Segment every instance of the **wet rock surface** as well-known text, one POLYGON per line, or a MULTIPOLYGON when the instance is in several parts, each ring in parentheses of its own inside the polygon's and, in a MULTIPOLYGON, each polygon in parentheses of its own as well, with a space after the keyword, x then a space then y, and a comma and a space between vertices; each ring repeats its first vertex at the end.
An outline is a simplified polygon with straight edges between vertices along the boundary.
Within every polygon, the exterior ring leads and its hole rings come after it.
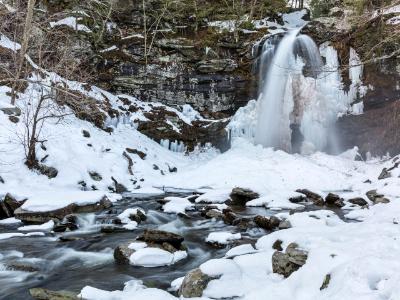
POLYGON ((81 299, 76 296, 78 295, 68 291, 53 291, 45 289, 39 288, 33 288, 29 290, 31 297, 36 300, 76 300, 81 299))
POLYGON ((249 189, 237 187, 233 189, 230 195, 230 197, 232 200, 232 204, 235 205, 241 205, 243 206, 248 202, 257 198, 259 198, 259 194, 249 189))
POLYGON ((198 268, 191 271, 185 276, 181 286, 179 290, 179 295, 186 298, 190 298, 201 297, 207 285, 213 278, 205 274, 198 268))

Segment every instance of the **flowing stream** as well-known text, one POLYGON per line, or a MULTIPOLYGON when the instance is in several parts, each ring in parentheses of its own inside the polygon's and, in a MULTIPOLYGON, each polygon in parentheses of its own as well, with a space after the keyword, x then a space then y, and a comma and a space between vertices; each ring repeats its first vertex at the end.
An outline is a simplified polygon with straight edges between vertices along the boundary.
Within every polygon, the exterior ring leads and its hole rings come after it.
MULTIPOLYGON (((108 290, 122 289, 124 282, 134 279, 143 280, 146 285, 168 289, 172 280, 181 277, 204 262, 212 258, 223 257, 228 249, 216 249, 206 244, 205 239, 210 232, 217 231, 225 231, 238 232, 238 228, 227 225, 222 222, 203 218, 198 211, 189 212, 189 218, 178 217, 174 214, 168 214, 160 211, 160 204, 156 201, 163 199, 165 195, 156 197, 144 198, 127 197, 116 203, 112 209, 98 214, 79 215, 80 230, 57 234, 47 233, 45 237, 19 237, 7 239, 0 241, 0 282, 1 290, 0 299, 28 299, 28 289, 32 287, 41 287, 53 290, 67 290, 79 292, 84 286, 88 285, 108 290), (167 267, 147 268, 116 264, 113 258, 113 250, 118 244, 134 239, 146 228, 156 228, 181 234, 185 239, 185 243, 188 248, 189 258, 167 267), (141 223, 136 230, 106 234, 100 232, 101 224, 107 224, 120 213, 130 207, 142 207, 147 213, 147 220, 141 223), (31 266, 38 270, 31 272, 12 271, 6 267, 13 264, 31 266), (59 237, 69 238, 70 241, 60 242, 59 237)), ((233 209, 239 216, 270 215, 272 212, 263 208, 237 208, 233 209)), ((265 230, 257 229, 250 229, 242 233, 243 239, 241 243, 255 242, 257 238, 265 234, 265 230)), ((0 233, 7 232, 16 232, 20 224, 0 225, 0 233)))

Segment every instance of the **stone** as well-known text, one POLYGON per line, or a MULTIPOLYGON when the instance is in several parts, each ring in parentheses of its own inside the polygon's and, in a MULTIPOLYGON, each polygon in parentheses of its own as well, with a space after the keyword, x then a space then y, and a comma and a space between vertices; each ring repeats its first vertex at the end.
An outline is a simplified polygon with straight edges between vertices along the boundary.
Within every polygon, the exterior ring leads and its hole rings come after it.
POLYGON ((128 192, 128 190, 124 185, 120 183, 113 177, 111 177, 111 178, 114 183, 114 189, 115 193, 120 194, 128 192))
POLYGON ((21 109, 20 109, 17 107, 9 107, 7 108, 0 108, 0 112, 1 111, 5 114, 11 116, 20 116, 21 114, 21 109))
POLYGON ((246 230, 250 228, 254 227, 254 223, 252 219, 250 218, 236 218, 232 223, 232 225, 237 227, 241 230, 246 230))
POLYGON ((138 155, 143 161, 146 158, 147 154, 139 150, 130 148, 126 148, 126 152, 131 153, 129 154, 134 154, 138 155))
POLYGON ((4 184, 5 182, 5 181, 0 175, 0 183, 4 184))
POLYGON ((179 290, 179 296, 186 298, 192 298, 201 297, 208 284, 213 278, 205 274, 198 268, 193 270, 186 274, 179 290))
POLYGON ((353 198, 348 200, 348 202, 352 203, 352 204, 360 206, 364 206, 368 205, 368 202, 364 199, 360 197, 356 197, 358 198, 353 198))
POLYGON ((383 194, 381 194, 377 193, 377 190, 371 190, 366 193, 366 195, 370 201, 371 200, 374 204, 385 203, 383 204, 391 202, 390 201, 389 199, 385 198, 383 194))
POLYGON ((129 231, 129 230, 122 227, 117 226, 113 225, 102 225, 100 231, 102 233, 110 234, 114 233, 118 233, 125 232, 129 231))
POLYGON ((234 221, 237 217, 238 216, 229 209, 224 209, 223 212, 223 220, 225 224, 232 225, 234 221))
POLYGON ((277 229, 281 221, 280 220, 280 219, 274 216, 272 216, 269 218, 262 216, 259 215, 253 218, 254 221, 257 226, 262 228, 266 230, 272 230, 277 229))
POLYGON ((41 288, 33 288, 28 290, 32 298, 38 300, 79 300, 77 294, 67 291, 53 291, 41 288))
POLYGON ((161 244, 166 242, 172 245, 177 249, 181 249, 181 245, 184 240, 185 239, 181 236, 177 234, 165 231, 158 230, 152 229, 146 229, 143 234, 138 237, 137 239, 144 242, 149 243, 161 244))
POLYGON ((278 239, 279 240, 277 240, 273 243, 272 248, 278 251, 283 251, 282 245, 283 243, 283 241, 282 241, 278 239))
POLYGON ((329 285, 331 279, 331 275, 329 274, 328 273, 325 277, 323 282, 320 288, 320 290, 322 290, 326 289, 329 285))
POLYGON ((336 194, 330 193, 326 196, 325 201, 326 205, 336 207, 342 208, 341 207, 345 206, 343 199, 341 197, 336 194))
POLYGON ((205 217, 210 219, 214 218, 215 219, 222 219, 224 215, 223 214, 222 212, 216 209, 210 209, 205 212, 205 217))
POLYGON ((71 204, 59 209, 54 210, 50 211, 39 211, 35 212, 24 210, 20 208, 16 209, 14 213, 16 218, 24 222, 40 224, 53 220, 59 223, 65 216, 76 213, 83 213, 96 212, 110 208, 112 205, 111 201, 107 197, 103 197, 101 200, 95 203, 84 205, 71 204))
POLYGON ((83 137, 88 138, 92 137, 91 136, 89 132, 89 131, 86 130, 82 130, 82 133, 83 137))
POLYGON ((126 242, 119 245, 114 249, 114 258, 117 263, 122 264, 129 264, 129 260, 131 255, 136 251, 134 250, 129 248, 129 245, 136 241, 128 241, 130 242, 126 242))
POLYGON ((19 118, 15 116, 10 116, 8 117, 10 122, 15 123, 15 124, 19 122, 19 118))
POLYGON ((58 170, 56 168, 47 166, 43 164, 41 164, 37 166, 37 170, 43 175, 47 176, 50 179, 55 178, 58 174, 58 170))
POLYGON ((90 171, 89 174, 92 179, 92 180, 97 181, 101 181, 103 179, 101 175, 98 173, 94 171, 90 171))
POLYGON ((390 171, 386 168, 384 168, 381 172, 378 178, 378 180, 381 180, 389 178, 392 176, 390 171))
POLYGON ((301 195, 299 196, 289 198, 289 201, 292 203, 298 204, 299 203, 308 201, 306 200, 308 199, 304 196, 301 195))
POLYGON ((318 194, 311 191, 307 189, 299 189, 295 191, 302 194, 303 194, 316 205, 319 206, 324 206, 325 203, 323 198, 319 195, 318 194))
POLYGON ((272 259, 272 264, 273 272, 282 275, 286 278, 303 266, 305 264, 308 257, 308 253, 306 251, 299 249, 298 245, 292 242, 286 249, 285 253, 278 251, 274 252, 272 259))
POLYGON ((230 197, 232 200, 232 204, 234 205, 238 205, 243 206, 248 202, 255 199, 259 198, 259 194, 249 189, 236 187, 232 191, 230 195, 230 197))
POLYGON ((4 219, 14 217, 14 214, 15 210, 19 208, 24 202, 25 201, 19 201, 14 198, 11 194, 7 193, 4 197, 0 202, 0 219, 4 219))
POLYGON ((36 267, 32 265, 24 263, 17 262, 13 262, 11 263, 7 263, 6 265, 8 269, 11 269, 15 271, 19 271, 33 273, 38 271, 40 270, 36 267))

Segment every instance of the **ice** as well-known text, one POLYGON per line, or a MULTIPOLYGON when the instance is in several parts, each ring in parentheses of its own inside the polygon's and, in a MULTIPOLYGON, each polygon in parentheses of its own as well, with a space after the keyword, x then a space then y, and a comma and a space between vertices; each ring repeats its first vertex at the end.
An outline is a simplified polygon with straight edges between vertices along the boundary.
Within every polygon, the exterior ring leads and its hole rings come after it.
POLYGON ((46 235, 42 232, 32 232, 28 233, 0 233, 0 240, 7 239, 15 237, 33 237, 40 236, 44 236, 46 235))

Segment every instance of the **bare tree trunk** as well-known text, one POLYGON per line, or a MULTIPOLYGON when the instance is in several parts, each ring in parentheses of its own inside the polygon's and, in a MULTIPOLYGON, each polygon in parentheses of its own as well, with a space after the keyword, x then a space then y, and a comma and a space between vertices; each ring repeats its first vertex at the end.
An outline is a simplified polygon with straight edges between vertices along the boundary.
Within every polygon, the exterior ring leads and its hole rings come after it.
POLYGON ((145 0, 142 1, 143 9, 144 27, 144 52, 145 60, 146 72, 147 70, 148 61, 147 44, 147 24, 146 11, 146 7, 145 0))
POLYGON ((11 104, 15 106, 16 96, 16 92, 19 86, 19 82, 18 80, 21 74, 28 46, 31 30, 32 28, 33 12, 36 0, 28 0, 27 8, 27 12, 25 21, 23 37, 21 45, 20 53, 19 57, 17 61, 17 68, 15 76, 15 82, 13 85, 11 93, 11 104))
POLYGON ((257 1, 259 0, 253 0, 251 6, 249 17, 249 21, 252 21, 254 16, 255 8, 257 4, 257 1))

